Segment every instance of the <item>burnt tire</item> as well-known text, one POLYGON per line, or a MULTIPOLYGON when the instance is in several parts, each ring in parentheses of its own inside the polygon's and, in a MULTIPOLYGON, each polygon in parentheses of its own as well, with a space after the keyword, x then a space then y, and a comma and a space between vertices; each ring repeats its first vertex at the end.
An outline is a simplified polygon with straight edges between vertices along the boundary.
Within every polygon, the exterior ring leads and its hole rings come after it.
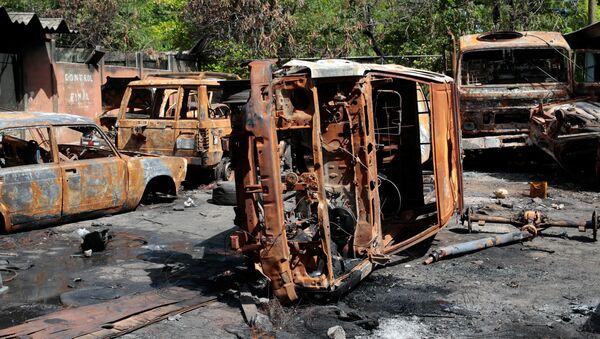
POLYGON ((215 187, 212 191, 212 196, 211 203, 218 205, 235 206, 237 202, 235 186, 235 182, 225 181, 218 181, 215 187))
POLYGON ((219 180, 224 181, 234 181, 234 175, 233 168, 230 161, 229 157, 223 157, 220 162, 217 166, 215 170, 215 179, 219 181, 219 180))

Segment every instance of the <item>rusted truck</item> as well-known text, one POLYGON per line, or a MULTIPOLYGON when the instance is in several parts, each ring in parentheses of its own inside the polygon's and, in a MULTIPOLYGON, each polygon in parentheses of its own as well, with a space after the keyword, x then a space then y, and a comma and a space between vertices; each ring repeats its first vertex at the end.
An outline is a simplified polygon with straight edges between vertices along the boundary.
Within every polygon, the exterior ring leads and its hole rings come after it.
POLYGON ((432 238, 450 219, 454 212, 462 209, 462 172, 460 155, 458 110, 452 79, 439 74, 395 65, 360 64, 341 60, 309 62, 293 60, 274 73, 270 61, 255 61, 250 64, 251 90, 247 108, 243 113, 232 117, 233 131, 231 138, 238 201, 235 222, 240 229, 231 236, 231 248, 246 255, 253 266, 269 279, 275 295, 283 302, 296 301, 302 293, 326 297, 347 291, 368 275, 374 268, 394 261, 396 254, 432 238))
POLYGON ((130 151, 137 151, 154 154, 178 156, 186 158, 190 167, 215 170, 218 178, 227 180, 233 176, 230 164, 227 137, 231 131, 230 115, 232 109, 238 109, 238 106, 225 103, 228 98, 221 83, 226 80, 239 81, 239 77, 231 74, 208 72, 201 73, 182 73, 150 74, 145 79, 129 83, 122 100, 117 123, 117 139, 116 144, 119 150, 130 151))
POLYGON ((52 113, 2 112, 0 119, 0 232, 11 232, 61 222, 135 209, 144 197, 157 192, 175 196, 186 175, 186 159, 136 154, 118 151, 106 136, 92 120, 80 116, 52 113))
POLYGON ((467 35, 460 38, 454 60, 454 71, 459 96, 463 149, 470 150, 511 147, 520 147, 530 145, 529 136, 530 110, 540 104, 571 99, 571 76, 570 47, 560 32, 530 32, 501 32, 467 35))

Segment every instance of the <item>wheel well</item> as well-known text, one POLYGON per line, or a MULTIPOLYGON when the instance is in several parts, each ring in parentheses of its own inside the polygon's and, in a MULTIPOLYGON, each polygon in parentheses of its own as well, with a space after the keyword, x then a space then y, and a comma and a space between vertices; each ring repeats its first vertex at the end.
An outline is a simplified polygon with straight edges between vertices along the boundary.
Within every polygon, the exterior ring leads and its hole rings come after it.
POLYGON ((164 176, 158 176, 151 179, 146 186, 144 194, 145 195, 158 192, 167 194, 172 195, 176 195, 176 187, 175 183, 171 177, 162 175, 164 176))
POLYGON ((0 234, 6 234, 8 233, 8 229, 7 231, 6 226, 4 216, 1 212, 0 215, 0 234))

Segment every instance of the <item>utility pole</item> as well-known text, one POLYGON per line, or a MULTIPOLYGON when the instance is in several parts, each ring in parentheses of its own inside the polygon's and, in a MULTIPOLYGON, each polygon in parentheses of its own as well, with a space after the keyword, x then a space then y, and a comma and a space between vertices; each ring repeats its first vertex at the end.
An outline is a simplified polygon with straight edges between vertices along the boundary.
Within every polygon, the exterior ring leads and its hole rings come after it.
MULTIPOLYGON (((596 61, 595 55, 590 52, 585 52, 585 73, 584 77, 585 81, 597 81, 595 74, 595 70, 597 66, 596 61)), ((594 24, 596 21, 596 0, 588 0, 588 25, 594 24)))

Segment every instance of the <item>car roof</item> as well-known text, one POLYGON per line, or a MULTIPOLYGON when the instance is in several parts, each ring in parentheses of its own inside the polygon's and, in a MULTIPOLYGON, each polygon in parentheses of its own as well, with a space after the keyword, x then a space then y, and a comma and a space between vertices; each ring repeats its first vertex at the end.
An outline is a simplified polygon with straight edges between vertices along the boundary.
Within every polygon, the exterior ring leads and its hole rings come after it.
POLYGON ((95 124, 94 121, 86 117, 71 114, 59 113, 31 112, 13 111, 15 112, 0 112, 0 129, 11 128, 36 126, 51 125, 86 125, 95 124))
POLYGON ((371 72, 380 72, 415 78, 425 81, 441 83, 451 83, 453 79, 442 74, 424 70, 411 68, 394 64, 364 64, 342 59, 324 59, 313 62, 301 60, 291 60, 282 66, 284 67, 277 73, 290 74, 294 74, 303 73, 309 70, 311 74, 311 78, 326 78, 356 76, 363 76, 371 72))

